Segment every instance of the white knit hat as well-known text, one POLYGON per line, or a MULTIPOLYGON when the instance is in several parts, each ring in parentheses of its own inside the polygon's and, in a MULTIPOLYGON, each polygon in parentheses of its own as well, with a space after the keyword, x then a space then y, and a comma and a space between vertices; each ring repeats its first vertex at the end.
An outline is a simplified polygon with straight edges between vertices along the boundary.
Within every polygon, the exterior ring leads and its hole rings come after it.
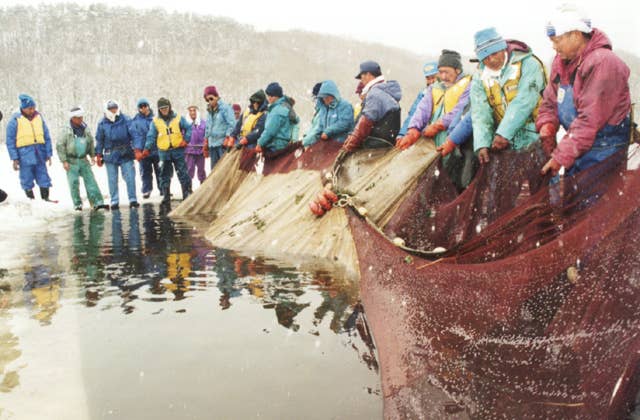
POLYGON ((546 27, 547 36, 559 36, 572 31, 578 31, 586 33, 591 33, 592 30, 591 21, 578 7, 570 3, 566 3, 561 5, 555 10, 554 14, 548 23, 546 27))
POLYGON ((69 118, 78 117, 83 117, 84 115, 84 111, 82 107, 78 106, 74 107, 69 111, 69 118))

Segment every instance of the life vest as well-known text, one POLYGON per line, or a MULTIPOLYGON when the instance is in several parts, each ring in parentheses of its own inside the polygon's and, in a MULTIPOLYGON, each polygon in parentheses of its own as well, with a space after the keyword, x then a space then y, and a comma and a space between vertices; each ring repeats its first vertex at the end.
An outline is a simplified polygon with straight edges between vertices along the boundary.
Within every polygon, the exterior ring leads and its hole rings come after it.
POLYGON ((246 109, 242 117, 243 123, 240 132, 240 137, 245 137, 254 130, 257 123, 260 118, 264 113, 264 111, 260 111, 256 113, 251 113, 249 109, 246 109))
POLYGON ((45 144, 44 133, 44 127, 42 118, 37 114, 32 120, 28 120, 24 115, 19 116, 17 119, 16 146, 18 148, 28 146, 35 144, 45 144))
MULTIPOLYGON (((515 68, 515 76, 507 80, 505 84, 501 87, 497 80, 489 86, 487 80, 483 80, 483 85, 489 103, 493 110, 495 123, 499 125, 505 114, 507 108, 510 103, 518 94, 518 86, 521 76, 522 61, 520 60, 509 65, 515 68)), ((540 105, 542 101, 542 96, 541 94, 529 120, 534 122, 537 117, 540 105)), ((545 68, 541 60, 531 53, 531 57, 535 59, 539 62, 544 74, 545 86, 547 80, 545 68)), ((518 54, 516 51, 512 54, 518 54)))
POLYGON ((437 109, 441 106, 444 106, 442 114, 445 114, 451 112, 459 101, 460 97, 471 81, 471 76, 465 75, 452 86, 445 90, 443 83, 434 84, 432 90, 433 109, 432 113, 435 114, 437 109))
POLYGON ((168 126, 162 118, 158 117, 154 118, 153 122, 155 125, 158 133, 157 142, 158 149, 165 151, 171 148, 178 148, 182 142, 183 138, 180 127, 181 116, 177 113, 168 126))

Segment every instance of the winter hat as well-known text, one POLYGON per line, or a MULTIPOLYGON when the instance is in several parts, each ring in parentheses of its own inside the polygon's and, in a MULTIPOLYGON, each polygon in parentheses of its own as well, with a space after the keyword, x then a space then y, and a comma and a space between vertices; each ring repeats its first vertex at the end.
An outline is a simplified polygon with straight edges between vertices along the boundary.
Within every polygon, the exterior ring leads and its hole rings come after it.
POLYGON ((312 89, 312 96, 317 97, 319 91, 322 84, 322 82, 319 82, 315 84, 312 89))
POLYGON ((574 5, 569 3, 561 4, 555 11, 554 14, 546 26, 547 37, 559 36, 572 31, 579 31, 585 33, 591 33, 592 31, 591 20, 585 16, 583 12, 574 5))
POLYGON ((105 105, 105 110, 108 110, 114 108, 118 108, 119 110, 119 105, 117 101, 113 100, 108 100, 105 105))
POLYGON ((157 103, 158 109, 165 107, 171 107, 171 103, 170 102, 167 98, 161 97, 158 101, 157 103))
POLYGON ((84 115, 84 111, 82 107, 78 106, 71 108, 71 110, 69 112, 69 118, 79 117, 83 117, 84 115))
POLYGON ((20 101, 20 108, 21 110, 27 108, 36 106, 35 102, 33 98, 27 94, 21 94, 17 97, 20 101))
POLYGON ((274 97, 282 97, 283 95, 283 90, 281 86, 277 82, 273 82, 269 84, 265 90, 266 95, 274 97))
POLYGON ((360 71, 355 77, 356 79, 360 79, 362 74, 363 73, 367 72, 375 74, 376 73, 381 73, 381 69, 379 64, 377 62, 370 60, 363 62, 360 65, 360 71))
POLYGON ((139 108, 144 105, 150 106, 150 105, 149 101, 145 98, 140 98, 137 102, 137 108, 139 108))
POLYGON ((236 103, 235 102, 232 106, 232 109, 235 111, 240 112, 242 109, 240 105, 236 103))
POLYGON ((482 61, 487 57, 499 51, 507 49, 506 41, 498 34, 495 28, 491 27, 476 32, 474 36, 475 44, 475 50, 478 60, 482 61))
POLYGON ((211 95, 217 98, 219 95, 216 87, 212 85, 210 86, 205 87, 204 92, 204 98, 206 99, 207 96, 211 95))
POLYGON ((451 68, 462 70, 461 56, 458 52, 451 50, 443 49, 438 62, 438 68, 443 67, 453 67, 451 68))
POLYGON ((424 77, 434 76, 434 75, 438 74, 438 63, 434 61, 430 62, 428 62, 424 64, 423 69, 424 77))
POLYGON ((265 92, 261 89, 253 94, 249 97, 250 102, 256 102, 261 104, 265 102, 266 98, 266 96, 265 92))

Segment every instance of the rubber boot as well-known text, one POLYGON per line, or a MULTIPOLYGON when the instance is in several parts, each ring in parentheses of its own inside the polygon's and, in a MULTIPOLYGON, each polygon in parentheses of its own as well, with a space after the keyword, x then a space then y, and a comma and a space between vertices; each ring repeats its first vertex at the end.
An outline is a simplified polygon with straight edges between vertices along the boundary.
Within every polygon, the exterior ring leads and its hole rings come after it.
POLYGON ((25 190, 25 192, 26 196, 30 199, 35 199, 34 195, 33 190, 25 190))
POLYGON ((40 187, 40 194, 42 199, 46 201, 50 200, 49 199, 49 188, 47 187, 40 187))
POLYGON ((162 191, 162 197, 163 195, 162 203, 169 203, 170 201, 170 197, 169 188, 164 188, 162 191))

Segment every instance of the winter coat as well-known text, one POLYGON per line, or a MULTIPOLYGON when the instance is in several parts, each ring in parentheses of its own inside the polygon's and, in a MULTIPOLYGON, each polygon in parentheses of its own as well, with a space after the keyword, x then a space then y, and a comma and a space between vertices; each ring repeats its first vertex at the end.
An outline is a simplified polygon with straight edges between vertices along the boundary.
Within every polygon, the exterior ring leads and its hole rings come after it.
MULTIPOLYGON (((268 103, 265 100, 258 109, 256 112, 251 106, 248 108, 250 113, 254 115, 260 112, 262 112, 255 125, 253 129, 246 136, 247 139, 250 145, 254 145, 257 144, 257 141, 264 129, 267 116, 267 112, 266 112, 268 103)), ((234 129, 231 134, 236 140, 240 140, 240 134, 242 130, 244 122, 244 112, 238 120, 234 129)))
POLYGON ((448 128, 448 136, 455 144, 459 146, 463 144, 472 137, 473 133, 472 118, 472 114, 469 106, 456 115, 448 128))
POLYGON ((354 114, 352 105, 347 101, 341 98, 336 83, 330 80, 323 82, 318 94, 319 98, 325 95, 330 95, 335 98, 328 107, 321 99, 318 112, 318 122, 316 138, 311 144, 315 143, 324 132, 330 140, 331 139, 343 142, 349 133, 353 129, 354 123, 353 114, 354 114))
POLYGON ((407 131, 408 131, 411 120, 416 111, 419 104, 422 100, 426 93, 429 92, 428 88, 425 88, 419 92, 411 107, 407 116, 397 136, 402 136, 406 135, 407 131))
MULTIPOLYGON (((145 145, 145 149, 149 149, 155 144, 157 148, 158 132, 155 122, 149 125, 150 126, 145 145)), ((179 125, 183 140, 188 143, 191 137, 191 126, 183 116, 180 116, 179 125)), ((158 155, 161 161, 165 161, 170 155, 171 150, 175 150, 177 148, 170 148, 167 150, 160 150, 158 147, 158 155)), ((171 111, 171 116, 166 121, 167 127, 178 115, 173 111, 171 111)))
MULTIPOLYGON (((456 104, 450 111, 444 112, 442 104, 434 109, 433 98, 433 89, 437 88, 446 91, 452 87, 447 88, 442 82, 436 82, 428 87, 422 99, 418 105, 408 127, 409 129, 414 128, 421 131, 428 125, 435 122, 440 118, 444 126, 447 130, 456 116, 465 108, 469 101, 469 97, 470 85, 467 86, 460 95, 456 104)), ((468 76, 461 72, 454 84, 463 83, 463 79, 468 76)))
POLYGON ((208 110, 207 113, 205 137, 208 141, 208 146, 209 148, 222 146, 225 137, 230 136, 236 124, 235 116, 231 106, 219 99, 216 110, 208 110))
POLYGON ((61 136, 56 145, 56 149, 61 162, 63 163, 72 161, 76 159, 84 159, 87 155, 93 157, 95 156, 95 140, 89 128, 83 122, 84 128, 84 133, 82 137, 84 137, 86 146, 84 152, 79 154, 79 150, 77 148, 77 141, 76 143, 77 136, 72 127, 70 122, 63 128, 61 136))
POLYGON ((198 114, 194 123, 190 120, 186 121, 191 125, 191 134, 189 143, 185 151, 186 154, 197 155, 202 155, 203 151, 202 150, 204 143, 206 127, 206 121, 201 119, 198 114))
POLYGON ((606 35, 598 29, 593 29, 591 38, 580 56, 567 63, 557 55, 553 61, 549 84, 544 91, 543 98, 536 124, 537 129, 549 122, 559 127, 558 110, 558 89, 560 84, 565 85, 573 83, 574 102, 577 115, 553 153, 553 159, 567 168, 572 166, 576 159, 591 149, 597 133, 607 125, 615 126, 621 123, 630 112, 629 68, 612 50, 611 43, 606 35))
MULTIPOLYGON (((154 117, 153 111, 149 113, 149 115, 145 116, 139 112, 132 120, 130 126, 130 130, 133 137, 133 143, 134 149, 144 149, 145 144, 150 125, 154 117)), ((155 145, 150 149, 151 155, 157 155, 157 148, 155 145)))
POLYGON ((303 146, 306 147, 310 146, 318 141, 322 133, 320 130, 320 107, 323 105, 321 100, 317 99, 316 101, 315 110, 311 123, 311 125, 309 129, 305 135, 302 140, 303 146))
POLYGON ((268 106, 268 110, 264 130, 259 138, 257 142, 260 147, 266 150, 273 151, 281 150, 285 148, 291 140, 295 138, 296 127, 299 120, 295 117, 296 121, 292 121, 291 116, 291 106, 287 97, 281 97, 268 106))
POLYGON ((389 81, 384 81, 373 85, 366 94, 363 104, 361 114, 374 122, 378 122, 380 120, 390 111, 400 109, 399 102, 402 96, 401 88, 398 82, 394 80, 389 81))
POLYGON ((6 143, 9 154, 11 160, 19 160, 21 165, 27 166, 43 163, 52 156, 53 152, 51 139, 48 128, 41 114, 36 111, 35 115, 39 115, 42 122, 43 135, 44 139, 44 144, 40 143, 21 147, 16 147, 18 124, 18 120, 22 115, 20 112, 14 113, 8 122, 6 130, 6 143))
POLYGON ((129 127, 131 120, 128 116, 121 114, 116 117, 114 123, 105 117, 99 122, 95 135, 96 145, 95 150, 97 154, 102 155, 105 162, 112 164, 120 164, 134 159, 133 146, 133 139, 129 127))
POLYGON ((471 96, 473 127, 474 150, 491 147, 495 134, 499 135, 510 141, 512 149, 519 150, 528 146, 539 139, 534 122, 534 113, 541 99, 541 93, 545 86, 545 74, 541 63, 535 58, 526 44, 510 41, 508 45, 508 60, 497 79, 484 75, 485 67, 481 62, 477 73, 473 77, 471 88, 471 96), (492 106, 486 92, 485 83, 489 86, 494 83, 498 83, 503 104, 507 102, 505 94, 505 84, 517 78, 519 73, 517 84, 517 94, 506 106, 502 120, 497 124, 495 110, 492 106))

